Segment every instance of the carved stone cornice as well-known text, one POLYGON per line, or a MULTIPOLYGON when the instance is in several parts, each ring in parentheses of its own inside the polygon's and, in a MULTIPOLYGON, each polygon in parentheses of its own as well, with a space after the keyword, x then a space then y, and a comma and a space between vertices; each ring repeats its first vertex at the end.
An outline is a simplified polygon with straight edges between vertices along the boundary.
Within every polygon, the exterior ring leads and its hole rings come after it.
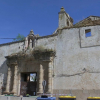
POLYGON ((7 66, 12 67, 10 66, 14 66, 18 64, 18 62, 16 58, 7 58, 7 63, 6 61, 7 66))
POLYGON ((7 63, 7 66, 10 67, 18 65, 17 63, 7 63))
POLYGON ((33 53, 34 59, 35 59, 39 61, 52 61, 53 60, 55 56, 55 52, 53 51, 49 51, 41 52, 37 50, 33 53))
POLYGON ((24 60, 22 61, 27 60, 41 61, 49 61, 50 62, 54 59, 55 55, 55 51, 51 50, 52 49, 48 49, 40 50, 42 49, 38 50, 33 49, 31 52, 30 50, 26 52, 21 52, 13 54, 10 55, 5 57, 6 59, 7 57, 7 62, 8 66, 10 64, 14 65, 12 64, 17 64, 20 60, 24 60))

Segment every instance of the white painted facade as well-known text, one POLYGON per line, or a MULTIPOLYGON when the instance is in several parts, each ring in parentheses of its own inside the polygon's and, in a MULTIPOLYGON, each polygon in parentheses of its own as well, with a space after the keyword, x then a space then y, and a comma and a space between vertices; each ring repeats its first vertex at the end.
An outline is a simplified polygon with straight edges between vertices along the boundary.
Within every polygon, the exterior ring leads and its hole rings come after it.
POLYGON ((2 89, 2 86, 5 87, 7 79, 7 72, 8 68, 6 62, 6 58, 4 57, 13 53, 16 53, 23 49, 23 46, 24 42, 14 42, 16 43, 12 43, 2 44, 0 46, 0 91, 1 89, 0 95, 2 91, 1 87, 2 89))
MULTIPOLYGON (((69 28, 62 28, 58 29, 57 33, 55 33, 56 35, 47 36, 38 38, 35 42, 35 47, 42 46, 47 49, 52 49, 56 51, 56 57, 54 58, 53 65, 53 69, 52 67, 53 73, 53 77, 52 75, 53 83, 53 93, 63 94, 64 93, 70 93, 67 91, 71 90, 74 96, 75 94, 78 98, 78 100, 84 100, 88 97, 91 96, 99 96, 100 84, 100 25, 96 25, 94 26, 86 26, 74 28, 75 27, 69 28), (85 34, 85 30, 86 30, 89 29, 91 30, 91 35, 90 37, 86 37, 85 34), (85 99, 82 99, 81 97, 82 95, 85 99), (80 93, 80 95, 78 91, 82 91, 80 93), (87 93, 87 95, 84 94, 87 93), (76 92, 73 91, 75 90, 76 92)), ((0 87, 5 85, 6 84, 7 70, 6 60, 5 56, 7 56, 13 53, 16 53, 22 50, 23 50, 23 46, 24 42, 18 42, 20 43, 5 44, 0 46, 0 87)))
POLYGON ((68 29, 63 29, 61 33, 56 36, 48 38, 39 39, 37 43, 37 46, 43 45, 45 48, 54 49, 56 52, 56 56, 54 60, 54 75, 55 73, 54 82, 54 89, 91 89, 100 89, 100 83, 99 85, 100 80, 100 76, 99 78, 100 72, 100 68, 99 70, 100 62, 100 44, 99 40, 100 41, 99 37, 100 33, 99 28, 100 30, 100 26, 91 26, 89 27, 74 28, 68 29), (90 37, 85 37, 85 29, 91 29, 91 32, 92 36, 90 37))

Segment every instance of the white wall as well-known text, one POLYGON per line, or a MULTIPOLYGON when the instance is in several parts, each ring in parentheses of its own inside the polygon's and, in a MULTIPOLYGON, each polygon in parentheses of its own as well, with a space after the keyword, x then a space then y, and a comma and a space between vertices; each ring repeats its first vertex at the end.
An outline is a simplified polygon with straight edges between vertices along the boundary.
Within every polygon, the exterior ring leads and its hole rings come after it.
MULTIPOLYGON (((6 64, 6 60, 5 56, 7 56, 13 53, 16 53, 20 51, 21 49, 22 51, 23 46, 23 42, 18 42, 20 43, 11 43, 10 45, 10 43, 2 45, 0 45, 0 88, 1 90, 1 86, 5 86, 6 85, 7 75, 7 70, 8 68, 6 64), (19 49, 19 47, 20 47, 20 48, 19 49)), ((0 92, 0 94, 1 94, 1 93, 0 92)))
POLYGON ((100 89, 100 54, 100 42, 98 42, 98 46, 96 46, 97 44, 97 40, 100 41, 99 37, 100 33, 99 28, 100 30, 100 26, 94 26, 89 27, 85 27, 81 28, 80 29, 81 45, 82 46, 84 47, 84 48, 80 47, 79 29, 79 28, 67 29, 62 31, 62 34, 58 35, 58 37, 56 47, 56 55, 57 57, 55 59, 55 72, 54 85, 54 89, 100 89), (88 28, 91 28, 92 33, 92 37, 87 37, 86 39, 84 30, 88 28), (94 47, 89 47, 86 46, 92 46, 94 47), (85 71, 84 68, 86 69, 86 72, 83 71, 85 71), (84 42, 83 39, 83 35, 84 37, 84 42), (85 48, 85 46, 87 47, 88 48, 85 48), (85 45, 82 44, 84 43, 85 45), (65 74, 63 75, 60 74, 65 74), (59 76, 60 75, 61 75, 61 77, 59 76))
MULTIPOLYGON (((100 67, 99 69, 100 63, 100 38, 99 40, 100 33, 99 28, 100 30, 100 26, 92 26, 88 27, 76 28, 67 29, 63 29, 61 33, 56 36, 50 37, 41 38, 36 41, 35 45, 38 46, 43 46, 46 48, 52 49, 56 50, 56 56, 54 60, 54 73, 55 75, 53 79, 54 80, 53 84, 53 88, 56 89, 100 89, 100 67), (92 36, 87 38, 85 36, 85 29, 89 29, 87 28, 91 29, 92 36), (80 48, 80 44, 81 42, 81 46, 80 48)), ((4 56, 6 56, 19 51, 23 49, 22 48, 23 42, 19 42, 21 43, 16 43, 8 45, 0 46, 0 72, 3 76, 4 74, 4 83, 6 83, 7 69, 6 60, 4 56), (21 47, 19 50, 19 46, 21 47)), ((1 87, 2 78, 0 78, 0 85, 1 87)))
POLYGON ((56 50, 56 56, 54 60, 54 70, 55 74, 53 87, 55 89, 100 89, 100 68, 99 69, 100 63, 100 40, 99 35, 100 37, 100 30, 99 32, 100 26, 89 26, 91 27, 86 27, 67 29, 63 29, 61 33, 54 37, 46 38, 39 39, 37 42, 37 45, 42 45, 46 47, 51 48, 55 50, 56 50), (85 29, 91 29, 91 32, 92 36, 86 38, 85 35, 85 29), (81 43, 81 48, 80 46, 81 43))

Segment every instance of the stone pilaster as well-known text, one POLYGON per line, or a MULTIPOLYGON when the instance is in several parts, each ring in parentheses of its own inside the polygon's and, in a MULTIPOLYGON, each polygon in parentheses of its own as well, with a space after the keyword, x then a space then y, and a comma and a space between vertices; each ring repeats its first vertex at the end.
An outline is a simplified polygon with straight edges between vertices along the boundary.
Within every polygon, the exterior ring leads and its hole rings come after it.
POLYGON ((17 92, 18 96, 20 95, 20 91, 21 79, 21 73, 19 71, 18 78, 18 94, 17 92))
POLYGON ((48 67, 48 89, 47 93, 51 93, 52 91, 52 66, 51 62, 49 62, 48 67))
POLYGON ((18 71, 18 65, 14 65, 14 77, 13 84, 13 88, 11 92, 12 94, 17 95, 17 83, 18 79, 17 75, 18 71))
POLYGON ((10 93, 10 89, 11 79, 11 67, 9 65, 8 69, 7 82, 6 87, 6 91, 5 89, 4 94, 9 94, 10 93))
POLYGON ((39 89, 38 93, 43 93, 43 88, 42 83, 44 79, 44 77, 43 73, 44 75, 43 71, 43 67, 40 63, 40 67, 39 78, 39 89))

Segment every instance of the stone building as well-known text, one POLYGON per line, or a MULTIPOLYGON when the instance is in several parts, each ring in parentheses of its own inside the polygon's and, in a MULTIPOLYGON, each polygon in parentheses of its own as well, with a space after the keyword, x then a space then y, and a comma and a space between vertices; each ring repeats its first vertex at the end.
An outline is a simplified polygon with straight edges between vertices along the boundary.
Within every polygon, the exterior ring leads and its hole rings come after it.
POLYGON ((1 94, 5 94, 24 95, 28 94, 33 95, 37 95, 43 93, 43 89, 42 84, 43 80, 46 80, 47 84, 46 86, 45 93, 52 94, 70 94, 76 96, 76 100, 85 100, 90 96, 100 96, 100 42, 100 17, 96 16, 90 16, 83 20, 73 25, 73 20, 65 11, 63 7, 62 7, 59 13, 59 26, 53 34, 51 35, 40 37, 34 35, 33 30, 31 30, 29 35, 26 37, 25 41, 21 41, 8 43, 0 45, 0 80, 1 94))

